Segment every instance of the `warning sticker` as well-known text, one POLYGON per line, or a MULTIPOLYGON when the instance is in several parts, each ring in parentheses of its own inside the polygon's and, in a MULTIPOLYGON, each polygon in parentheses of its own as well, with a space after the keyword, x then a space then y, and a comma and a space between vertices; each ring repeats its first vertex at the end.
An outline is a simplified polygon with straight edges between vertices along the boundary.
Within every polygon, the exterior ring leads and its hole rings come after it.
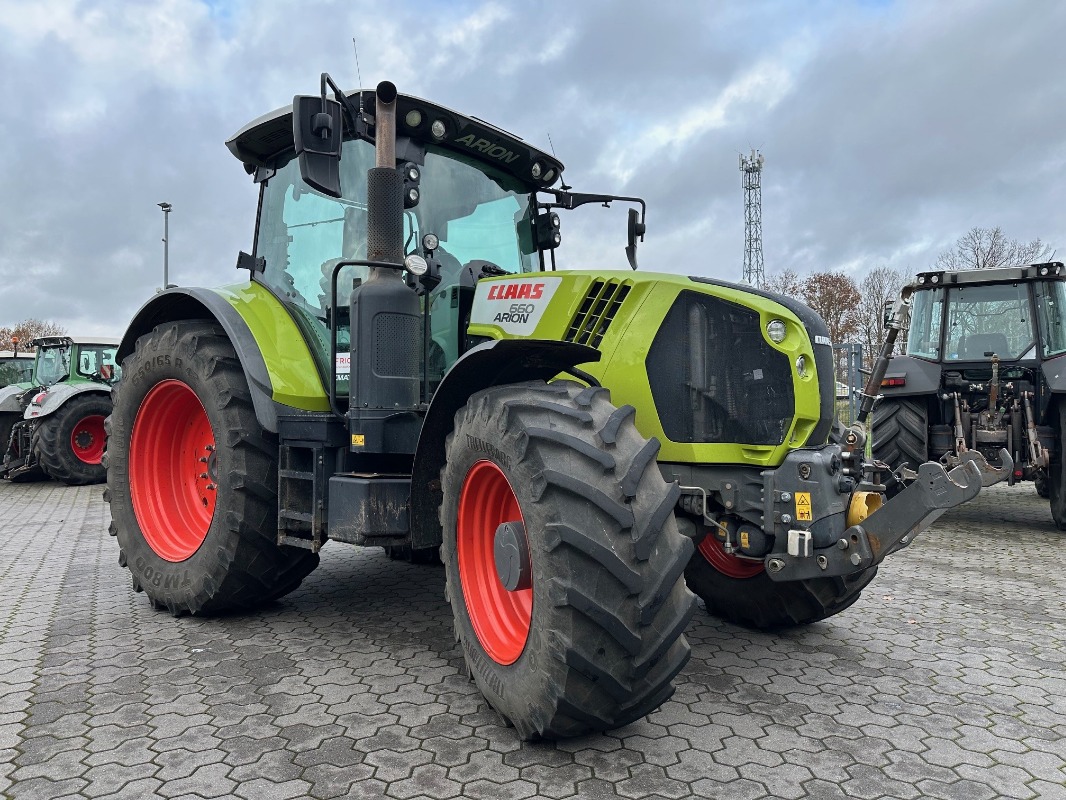
POLYGON ((363 447, 365 444, 365 435, 361 434, 351 434, 351 447, 363 447))
POLYGON ((796 519, 799 521, 813 521, 811 502, 811 497, 809 492, 798 492, 795 494, 796 512, 796 519))

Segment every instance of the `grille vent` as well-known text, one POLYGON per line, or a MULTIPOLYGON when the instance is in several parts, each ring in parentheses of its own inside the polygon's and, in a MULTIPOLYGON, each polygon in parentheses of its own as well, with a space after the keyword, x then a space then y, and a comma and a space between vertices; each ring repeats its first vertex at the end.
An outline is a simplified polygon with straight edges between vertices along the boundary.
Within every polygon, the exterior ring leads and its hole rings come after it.
POLYGON ((566 341, 598 347, 614 318, 620 309, 631 288, 630 284, 617 281, 607 281, 597 280, 592 285, 571 323, 566 335, 566 341))

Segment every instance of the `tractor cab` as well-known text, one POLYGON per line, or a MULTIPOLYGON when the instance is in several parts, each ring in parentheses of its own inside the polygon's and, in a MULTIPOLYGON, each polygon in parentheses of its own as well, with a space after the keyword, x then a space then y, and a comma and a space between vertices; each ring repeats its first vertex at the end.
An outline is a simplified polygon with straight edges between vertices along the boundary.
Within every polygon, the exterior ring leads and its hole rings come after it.
POLYGON ((874 454, 894 468, 930 458, 951 465, 978 454, 994 467, 1003 466, 1001 454, 1005 449, 1012 461, 1008 481, 1034 480, 1042 496, 1064 497, 1053 509, 1057 521, 1066 526, 1066 488, 1060 476, 1063 396, 1066 392, 1066 374, 1060 365, 1066 355, 1066 266, 1053 262, 1008 268, 919 273, 911 285, 911 320, 905 355, 893 359, 881 385, 882 400, 874 415, 874 454), (1056 486, 1050 489, 1049 476, 1054 472, 1056 486))
MULTIPOLYGON (((635 265, 635 237, 643 233, 643 202, 637 198, 578 194, 552 187, 560 181, 563 165, 555 158, 490 124, 415 97, 395 96, 395 159, 402 184, 402 261, 413 255, 415 267, 404 272, 405 283, 417 290, 427 333, 420 371, 422 400, 427 402, 446 371, 467 348, 467 331, 476 285, 480 278, 555 269, 555 250, 562 241, 558 209, 621 200, 641 205, 641 215, 631 221, 630 262, 635 265)), ((308 339, 320 344, 314 351, 323 380, 335 372, 335 391, 343 407, 348 391, 350 332, 348 309, 353 287, 367 280, 373 267, 350 263, 373 258, 368 251, 368 172, 376 165, 377 120, 362 109, 375 107, 375 91, 359 91, 336 98, 297 97, 293 106, 259 119, 239 131, 227 144, 262 186, 253 255, 244 260, 257 280, 285 304, 308 339), (335 142, 329 159, 313 143, 297 141, 286 157, 278 158, 277 147, 283 132, 291 148, 302 124, 310 126, 328 108, 335 142), (336 337, 330 366, 330 336, 336 337)), ((531 285, 511 299, 533 301, 531 285)), ((519 303, 515 314, 527 313, 531 303, 519 303)))

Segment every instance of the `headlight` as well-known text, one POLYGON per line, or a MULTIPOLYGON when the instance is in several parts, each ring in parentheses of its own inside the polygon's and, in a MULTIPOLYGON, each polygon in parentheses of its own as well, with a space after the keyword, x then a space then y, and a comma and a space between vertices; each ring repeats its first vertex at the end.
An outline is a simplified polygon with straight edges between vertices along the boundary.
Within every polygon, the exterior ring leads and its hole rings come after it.
POLYGON ((780 343, 785 339, 787 330, 784 322, 780 320, 776 319, 769 322, 766 328, 768 337, 775 343, 780 343))
POLYGON ((422 276, 428 271, 428 264, 426 259, 416 254, 412 254, 407 256, 404 262, 405 269, 409 272, 417 276, 422 276))
POLYGON ((795 364, 797 372, 801 378, 807 377, 807 361, 805 355, 801 355, 797 357, 795 364))

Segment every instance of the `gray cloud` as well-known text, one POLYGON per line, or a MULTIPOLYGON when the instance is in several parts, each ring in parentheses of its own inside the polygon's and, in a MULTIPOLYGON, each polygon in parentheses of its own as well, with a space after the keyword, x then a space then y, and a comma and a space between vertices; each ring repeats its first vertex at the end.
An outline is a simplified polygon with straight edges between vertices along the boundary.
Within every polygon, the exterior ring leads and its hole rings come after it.
MULTIPOLYGON (((317 88, 318 72, 328 69, 344 87, 357 85, 350 37, 358 37, 364 85, 389 77, 403 90, 487 119, 545 148, 549 135, 575 189, 639 194, 649 200, 649 234, 641 253, 642 268, 739 278, 743 239, 742 199, 736 153, 758 146, 766 156, 763 217, 767 270, 869 269, 881 264, 918 270, 972 225, 1001 225, 1009 236, 1063 242, 1064 93, 1053 59, 1066 26, 1066 7, 1051 2, 867 3, 650 3, 597 0, 569 4, 305 2, 42 2, 31 5, 0 0, 0 136, 5 143, 0 225, 0 325, 31 315, 56 320, 75 332, 117 333, 161 282, 162 216, 155 203, 171 201, 171 279, 184 284, 219 285, 242 277, 232 269, 238 249, 251 247, 256 190, 222 143, 246 121, 317 88)), ((565 222, 565 264, 624 267, 624 210, 575 212, 565 222)))

